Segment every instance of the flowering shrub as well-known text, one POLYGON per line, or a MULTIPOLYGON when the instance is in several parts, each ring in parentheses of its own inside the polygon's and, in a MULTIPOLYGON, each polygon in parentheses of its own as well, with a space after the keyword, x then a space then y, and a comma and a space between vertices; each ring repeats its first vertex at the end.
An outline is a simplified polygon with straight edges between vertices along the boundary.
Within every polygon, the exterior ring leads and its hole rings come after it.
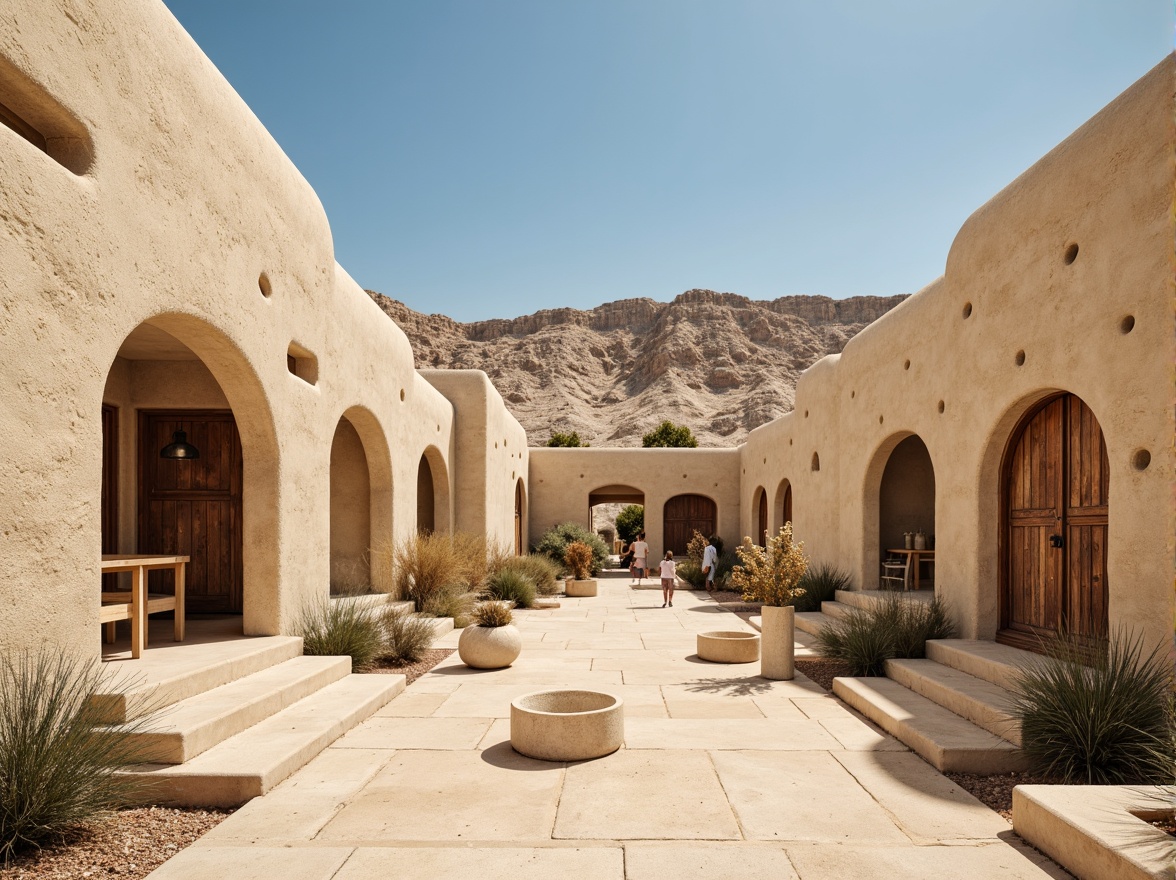
POLYGON ((592 548, 585 543, 576 540, 568 545, 564 554, 564 562, 576 580, 585 580, 590 577, 593 563, 593 555, 592 548))
POLYGON ((769 539, 767 548, 755 545, 749 537, 745 537, 737 552, 741 563, 731 571, 730 581, 733 587, 742 591, 744 600, 760 602, 766 605, 779 606, 789 605, 805 592, 798 584, 809 566, 802 550, 804 544, 794 544, 792 540, 792 523, 784 524, 776 536, 769 539))

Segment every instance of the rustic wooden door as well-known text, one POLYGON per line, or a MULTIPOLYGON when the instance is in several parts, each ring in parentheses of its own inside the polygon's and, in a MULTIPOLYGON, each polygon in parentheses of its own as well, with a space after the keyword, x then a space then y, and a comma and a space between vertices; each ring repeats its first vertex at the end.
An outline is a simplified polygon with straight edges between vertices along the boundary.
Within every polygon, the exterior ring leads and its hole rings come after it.
POLYGON ((1106 545, 1108 514, 1109 470, 1106 448, 1100 426, 1090 409, 1074 395, 1063 395, 1049 401, 1030 415, 1015 434, 1005 461, 1005 510, 1004 559, 999 641, 1032 650, 1041 650, 1042 641, 1064 631, 1086 637, 1104 634, 1107 626, 1107 576, 1106 545))
POLYGON ((782 505, 782 515, 781 524, 792 522, 793 517, 792 490, 790 484, 785 487, 782 505))
MULTIPOLYGON (((105 554, 118 552, 119 471, 118 418, 118 407, 103 405, 101 409, 102 424, 101 532, 101 552, 105 554)), ((102 575, 102 591, 110 591, 118 589, 118 574, 102 575)))
POLYGON ((767 547, 767 534, 769 529, 768 512, 768 504, 766 494, 766 490, 760 489, 759 493, 758 514, 758 543, 762 546, 767 547))
POLYGON ((665 503, 663 517, 663 550, 668 550, 679 556, 685 556, 688 543, 695 530, 708 537, 715 533, 717 507, 712 500, 703 496, 691 494, 674 496, 665 503))
POLYGON ((514 533, 515 555, 524 555, 525 551, 523 544, 523 484, 520 479, 516 484, 514 515, 514 533))
MULTIPOLYGON (((181 554, 191 556, 186 578, 186 608, 189 613, 242 611, 242 457, 240 439, 231 411, 143 411, 140 415, 138 546, 139 553, 181 554), (160 459, 159 453, 177 430, 187 431, 188 441, 200 451, 199 460, 160 459)), ((170 571, 151 573, 150 590, 171 593, 173 575, 170 571)))

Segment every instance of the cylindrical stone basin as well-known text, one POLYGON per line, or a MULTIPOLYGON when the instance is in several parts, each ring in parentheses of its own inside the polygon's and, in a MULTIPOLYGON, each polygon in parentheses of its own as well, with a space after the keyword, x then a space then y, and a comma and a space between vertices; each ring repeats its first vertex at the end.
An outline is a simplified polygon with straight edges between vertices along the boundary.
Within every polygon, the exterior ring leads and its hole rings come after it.
POLYGON ((601 757, 617 750, 624 742, 623 701, 618 697, 604 693, 582 690, 555 690, 538 692, 517 697, 511 704, 511 745, 518 752, 529 757, 550 761, 577 761, 601 757))
POLYGON ((717 631, 697 634, 697 654, 701 659, 721 663, 751 663, 760 659, 760 636, 754 633, 739 631, 717 631))

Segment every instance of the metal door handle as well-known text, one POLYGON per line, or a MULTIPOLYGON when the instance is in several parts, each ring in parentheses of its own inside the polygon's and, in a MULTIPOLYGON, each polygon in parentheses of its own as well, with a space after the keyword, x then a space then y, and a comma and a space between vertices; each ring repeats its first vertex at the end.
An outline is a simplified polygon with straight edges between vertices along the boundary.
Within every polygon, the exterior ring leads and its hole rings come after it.
POLYGON ((1048 536, 1051 548, 1064 548, 1064 540, 1062 536, 1063 535, 1056 534, 1048 536))

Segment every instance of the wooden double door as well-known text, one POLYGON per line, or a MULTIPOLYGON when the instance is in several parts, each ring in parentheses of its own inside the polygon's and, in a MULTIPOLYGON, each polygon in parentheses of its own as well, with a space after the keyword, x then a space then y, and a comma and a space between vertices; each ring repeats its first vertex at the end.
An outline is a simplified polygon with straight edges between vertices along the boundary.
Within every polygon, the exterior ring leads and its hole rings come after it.
MULTIPOLYGON (((242 482, 242 450, 238 431, 231 411, 141 411, 139 415, 138 487, 138 552, 191 556, 186 575, 186 608, 189 613, 236 613, 242 610, 243 581, 242 482), (160 459, 160 450, 172 441, 173 431, 185 430, 189 442, 199 450, 200 458, 193 460, 160 459)), ((149 584, 151 591, 172 592, 172 573, 151 572, 149 584)))
POLYGON ((704 496, 691 494, 674 496, 665 503, 663 518, 663 540, 664 550, 672 551, 676 556, 682 557, 686 556, 688 544, 695 530, 708 537, 715 534, 717 508, 714 501, 704 496))
POLYGON ((1080 398, 1067 394, 1051 399, 1029 415, 1015 432, 1004 465, 1004 535, 1001 601, 1001 628, 996 641, 1032 650, 1041 650, 1045 641, 1063 632, 1090 639, 1106 634, 1108 618, 1107 543, 1109 482, 1109 465, 1105 441, 1096 417, 1080 398))

